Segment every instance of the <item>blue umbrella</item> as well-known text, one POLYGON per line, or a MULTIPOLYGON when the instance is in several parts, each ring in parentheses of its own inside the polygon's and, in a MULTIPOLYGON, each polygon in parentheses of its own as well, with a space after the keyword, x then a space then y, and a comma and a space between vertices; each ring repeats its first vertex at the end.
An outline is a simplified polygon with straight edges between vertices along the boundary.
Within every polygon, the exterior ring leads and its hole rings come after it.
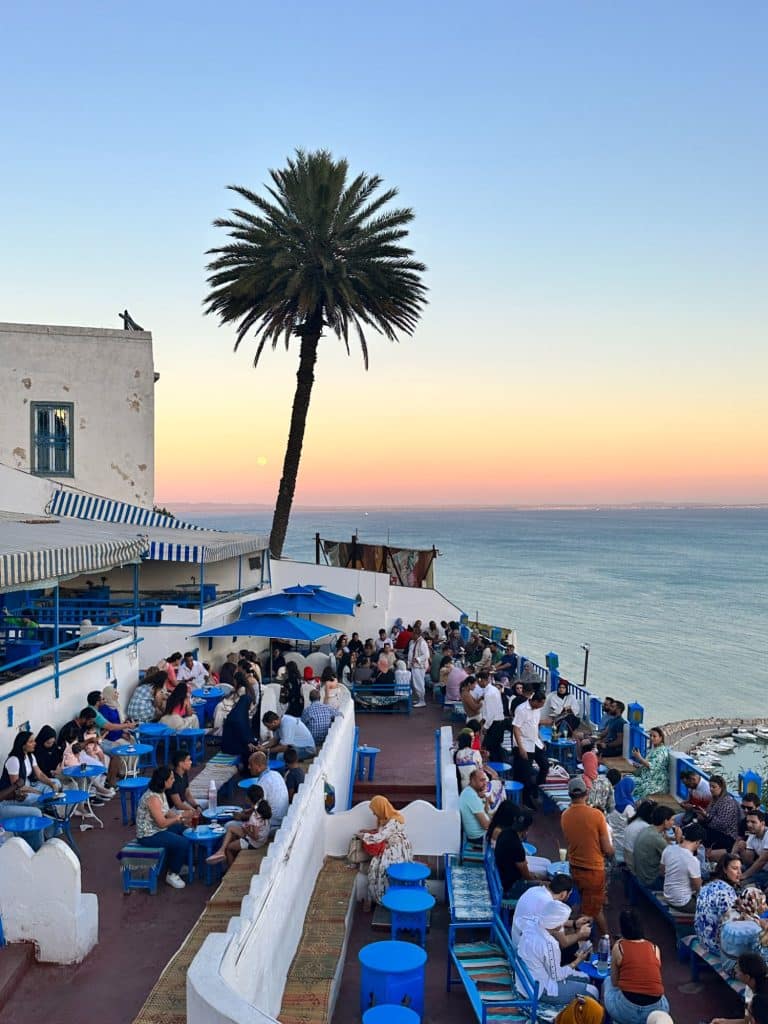
POLYGON ((199 637, 232 636, 251 636, 296 641, 315 642, 324 637, 342 632, 340 630, 321 623, 298 618, 288 614, 268 614, 251 614, 225 625, 201 631, 194 635, 199 637))
POLYGON ((241 610, 246 614, 254 614, 267 612, 281 614, 288 612, 299 614, 321 614, 354 615, 356 603, 353 599, 312 587, 294 587, 244 603, 241 610))

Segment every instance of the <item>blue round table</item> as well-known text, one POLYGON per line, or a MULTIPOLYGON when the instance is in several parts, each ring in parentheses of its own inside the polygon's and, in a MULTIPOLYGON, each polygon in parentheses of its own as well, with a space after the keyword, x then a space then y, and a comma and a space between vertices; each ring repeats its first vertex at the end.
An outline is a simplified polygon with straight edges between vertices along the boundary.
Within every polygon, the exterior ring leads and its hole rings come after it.
POLYGON ((56 811, 61 808, 62 814, 56 813, 54 820, 64 834, 71 848, 79 858, 79 851, 74 841, 71 831, 71 818, 77 807, 88 800, 89 794, 80 788, 65 790, 59 794, 41 797, 39 803, 56 811))
POLYGON ((114 750, 115 754, 126 760, 126 777, 136 777, 138 773, 140 759, 152 754, 153 750, 153 745, 139 742, 134 744, 123 744, 114 750))
POLYGON ((419 1024, 420 1018, 418 1014, 408 1007, 402 1005, 386 1004, 381 1004, 366 1011, 363 1016, 363 1024, 419 1024))
POLYGON ((149 779, 141 776, 134 776, 119 781, 117 785, 120 796, 122 821, 123 825, 135 824, 136 813, 139 801, 149 785, 149 779))
POLYGON ((507 799, 516 804, 520 805, 522 800, 522 793, 524 788, 523 784, 517 781, 509 780, 511 781, 505 781, 504 786, 507 799))
POLYGON ((86 793, 87 798, 83 803, 82 819, 88 818, 97 823, 100 828, 104 828, 103 822, 94 811, 90 802, 92 790, 93 781, 106 773, 107 769, 100 765, 83 764, 62 769, 62 775, 74 780, 79 788, 86 793))
POLYGON ((11 832, 22 837, 26 834, 36 833, 40 833, 42 842, 44 838, 43 834, 47 828, 56 827, 56 819, 43 815, 39 816, 25 815, 18 815, 20 816, 6 818, 2 820, 2 825, 6 831, 11 832))
POLYGON ((577 969, 586 975, 600 986, 610 974, 610 965, 605 965, 602 969, 598 969, 597 965, 599 961, 595 953, 590 959, 582 962, 577 969))
POLYGON ((194 828, 184 829, 183 836, 189 840, 188 867, 188 882, 194 881, 195 875, 195 860, 198 855, 203 862, 200 867, 200 874, 204 871, 205 883, 209 885, 213 884, 214 877, 221 875, 224 862, 216 865, 206 863, 204 858, 209 857, 220 844, 227 830, 220 826, 200 825, 194 828))
POLYGON ((192 698, 203 699, 205 703, 204 722, 212 723, 216 707, 228 691, 222 687, 204 687, 192 691, 192 698))
POLYGON ((359 780, 364 780, 367 772, 368 781, 372 782, 374 780, 376 756, 380 752, 380 748, 368 746, 358 746, 356 751, 357 759, 357 776, 359 780))
POLYGON ((487 763, 488 767, 494 770, 497 774, 502 777, 507 773, 512 771, 512 765, 506 762, 488 761, 487 763))
POLYGON ((142 723, 139 727, 138 732, 140 741, 145 741, 153 748, 148 755, 149 761, 148 767, 156 768, 160 763, 169 764, 170 738, 176 734, 172 729, 159 723, 142 723), (162 762, 158 762, 158 752, 161 742, 163 746, 163 755, 162 762))
POLYGON ((418 933, 421 945, 426 945, 427 913, 435 906, 435 898, 423 888, 405 888, 398 887, 388 889, 382 898, 382 905, 391 911, 391 938, 396 941, 399 931, 410 931, 418 933))
POLYGON ((222 805, 215 808, 207 808, 201 813, 206 820, 219 822, 232 820, 236 815, 241 813, 245 809, 240 806, 234 805, 222 805))
POLYGON ((376 1005, 401 1005, 407 999, 411 1009, 421 1017, 424 1009, 424 980, 427 955, 424 949, 412 943, 395 941, 382 941, 369 944, 359 951, 358 958, 361 965, 361 982, 360 1009, 361 1015, 376 1005))
POLYGON ((404 862, 390 865, 386 870, 393 887, 406 888, 424 888, 425 881, 431 873, 430 869, 424 864, 417 862, 404 862))

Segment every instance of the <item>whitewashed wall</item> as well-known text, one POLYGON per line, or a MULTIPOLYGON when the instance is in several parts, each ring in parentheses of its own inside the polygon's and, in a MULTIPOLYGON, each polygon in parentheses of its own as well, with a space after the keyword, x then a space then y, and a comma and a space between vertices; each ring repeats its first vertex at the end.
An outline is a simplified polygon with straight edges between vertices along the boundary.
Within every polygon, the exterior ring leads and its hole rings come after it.
POLYGON ((20 724, 28 720, 35 733, 47 723, 57 730, 85 706, 87 694, 92 690, 101 690, 112 678, 117 679, 124 707, 137 681, 139 664, 136 645, 123 646, 127 641, 116 641, 97 650, 90 650, 61 663, 61 668, 68 671, 60 677, 60 696, 56 698, 53 678, 35 685, 52 674, 52 667, 40 668, 0 688, 0 757, 4 758, 9 752, 20 724), (8 708, 12 709, 13 723, 8 725, 8 708))
POLYGON ((460 609, 435 590, 390 586, 388 574, 369 572, 287 560, 272 560, 272 586, 275 591, 294 585, 319 584, 332 591, 354 599, 360 594, 362 602, 353 618, 341 616, 320 616, 321 621, 349 632, 357 631, 363 639, 376 636, 379 628, 389 629, 398 616, 410 622, 419 617, 426 624, 431 618, 435 621, 457 619, 462 615, 460 609))
MULTIPOLYGON (((427 801, 417 800, 407 805, 401 812, 405 819, 405 828, 415 856, 441 856, 445 853, 458 852, 460 844, 460 822, 458 810, 438 810, 427 801)), ((370 810, 368 803, 364 802, 341 814, 335 814, 327 818, 325 825, 325 853, 330 856, 343 856, 347 851, 351 838, 361 829, 375 826, 375 819, 370 810)))
POLYGON ((98 942, 98 903, 96 894, 82 894, 80 861, 67 844, 57 838, 44 843, 40 850, 34 853, 23 839, 15 837, 0 846, 0 911, 6 940, 10 942, 34 941, 39 961, 65 964, 80 963, 98 942))
POLYGON ((31 462, 31 402, 73 403, 74 476, 57 478, 68 485, 119 500, 151 505, 154 497, 154 369, 151 333, 108 329, 0 323, 0 462, 28 473, 31 462))
POLYGON ((440 762, 442 797, 442 809, 458 811, 459 795, 457 773, 453 758, 453 749, 454 743, 453 732, 450 726, 443 726, 440 730, 440 762))
POLYGON ((279 1012, 285 980, 304 927, 304 909, 308 904, 326 852, 322 839, 327 816, 324 807, 324 781, 335 787, 338 806, 344 806, 352 764, 355 722, 353 704, 348 696, 342 707, 344 717, 334 722, 321 752, 313 763, 257 874, 252 877, 249 895, 244 898, 240 916, 231 920, 227 935, 209 935, 189 968, 187 979, 187 1021, 191 1024, 272 1024, 279 1012))

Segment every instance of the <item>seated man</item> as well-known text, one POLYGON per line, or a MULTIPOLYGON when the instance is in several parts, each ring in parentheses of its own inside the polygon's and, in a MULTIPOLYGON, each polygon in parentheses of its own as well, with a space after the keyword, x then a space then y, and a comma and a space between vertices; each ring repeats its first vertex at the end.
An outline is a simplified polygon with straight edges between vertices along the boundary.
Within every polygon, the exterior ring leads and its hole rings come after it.
POLYGON ((484 770, 479 768, 471 773, 468 784, 463 791, 459 799, 459 808, 464 835, 471 844, 481 847, 490 821, 488 786, 488 781, 484 770))
POLYGON ((263 798, 267 800, 272 810, 270 825, 273 830, 280 825, 288 810, 289 804, 288 790, 285 781, 280 773, 268 768, 268 762, 266 754, 259 749, 251 755, 248 761, 248 768, 250 775, 263 791, 263 798))
MULTIPOLYGON (((285 751, 290 745, 296 749, 300 760, 305 760, 314 756, 317 752, 315 742, 308 728, 299 718, 286 714, 281 717, 273 712, 267 712, 262 719, 262 723, 273 735, 272 739, 263 744, 259 745, 259 749, 268 750, 274 754, 285 751)), ((271 803, 267 795, 266 799, 271 803)))
POLYGON ((195 659, 193 651, 186 651, 183 657, 183 660, 177 671, 177 682, 185 682, 189 684, 190 690, 203 687, 208 683, 208 674, 201 662, 195 659))
POLYGON ((309 695, 309 704, 302 713, 301 720, 308 729, 317 747, 321 746, 325 740, 333 720, 342 714, 337 709, 322 701, 322 696, 319 690, 313 689, 309 695))
POLYGON ((173 753, 172 762, 174 775, 173 784, 170 789, 166 791, 166 797, 170 807, 180 810, 191 810, 199 813, 207 807, 207 800, 196 801, 189 790, 189 772, 192 766, 192 759, 188 749, 180 748, 173 753))
POLYGON ((296 794, 300 785, 304 782, 305 777, 305 773, 299 766, 299 759, 297 751, 292 747, 288 747, 284 754, 284 761, 286 768, 284 777, 289 797, 289 802, 291 802, 296 794))
POLYGON ((681 830, 673 825, 674 809, 663 805, 656 805, 651 812, 651 827, 640 832, 635 842, 633 854, 634 873, 640 883, 650 889, 660 889, 663 885, 660 868, 662 855, 670 841, 680 841, 682 837, 681 830))
POLYGON ((684 828, 680 842, 667 845, 661 856, 660 870, 664 878, 664 885, 663 889, 665 901, 675 910, 686 913, 693 913, 696 905, 696 897, 702 886, 702 878, 701 865, 697 855, 699 847, 704 838, 704 829, 695 821, 684 828))
POLYGON ((768 827, 764 813, 758 809, 752 809, 746 813, 746 840, 738 839, 733 847, 732 852, 740 857, 744 866, 741 876, 742 883, 755 884, 762 887, 768 880, 768 827))
POLYGON ((623 717, 625 706, 622 701, 612 701, 606 726, 598 735, 596 746, 603 757, 618 757, 623 755, 624 728, 627 723, 623 717))

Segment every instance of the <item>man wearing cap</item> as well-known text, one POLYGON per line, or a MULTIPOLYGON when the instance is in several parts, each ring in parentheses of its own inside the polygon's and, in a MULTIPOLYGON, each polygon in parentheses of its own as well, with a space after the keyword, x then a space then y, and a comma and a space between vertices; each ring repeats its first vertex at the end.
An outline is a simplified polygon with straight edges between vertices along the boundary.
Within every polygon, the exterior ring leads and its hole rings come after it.
POLYGON ((613 855, 614 851, 604 814, 596 808, 589 806, 586 801, 588 791, 582 776, 571 778, 567 788, 572 804, 561 816, 561 826, 568 848, 568 857, 574 882, 582 897, 581 909, 584 914, 595 919, 600 934, 607 934, 608 928, 604 912, 606 882, 605 869, 605 858, 613 855))

